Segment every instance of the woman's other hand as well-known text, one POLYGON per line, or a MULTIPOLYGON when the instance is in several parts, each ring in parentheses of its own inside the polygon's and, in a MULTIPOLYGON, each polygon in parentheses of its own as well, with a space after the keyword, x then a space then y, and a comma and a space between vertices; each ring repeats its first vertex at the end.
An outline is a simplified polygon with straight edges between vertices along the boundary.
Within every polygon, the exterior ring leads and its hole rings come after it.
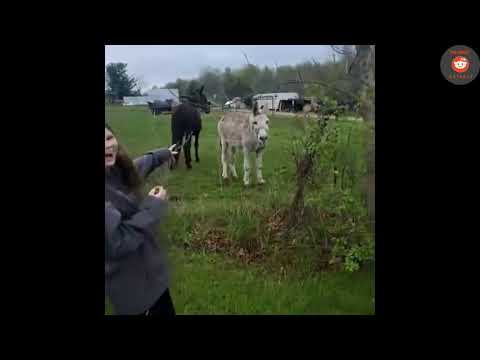
POLYGON ((167 191, 161 186, 156 186, 150 190, 149 195, 165 200, 167 199, 167 191))

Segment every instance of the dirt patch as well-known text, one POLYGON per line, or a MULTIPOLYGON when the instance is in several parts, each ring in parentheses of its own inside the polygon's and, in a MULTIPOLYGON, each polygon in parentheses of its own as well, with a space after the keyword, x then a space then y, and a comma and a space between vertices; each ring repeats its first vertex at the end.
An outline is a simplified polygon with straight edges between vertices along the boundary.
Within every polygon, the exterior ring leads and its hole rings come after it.
MULTIPOLYGON (((273 269, 280 267, 287 269, 297 269, 296 263, 305 261, 303 254, 306 245, 302 240, 305 236, 309 236, 308 230, 303 229, 302 225, 292 228, 288 226, 286 209, 279 209, 273 213, 258 215, 263 217, 265 226, 261 234, 254 232, 247 235, 252 237, 244 240, 240 243, 232 240, 226 229, 219 226, 212 226, 207 229, 204 223, 196 223, 192 229, 190 241, 185 245, 192 250, 221 254, 235 261, 246 265, 250 264, 273 269)), ((334 271, 341 268, 341 259, 332 259, 330 246, 326 247, 322 244, 312 245, 309 251, 309 257, 312 265, 311 269, 316 272, 329 269, 334 271)), ((331 220, 336 215, 325 211, 315 211, 307 206, 304 212, 304 219, 306 223, 331 220)), ((299 224, 305 224, 302 220, 299 224)))
POLYGON ((284 233, 285 227, 285 211, 281 211, 279 210, 269 217, 266 222, 266 228, 271 237, 280 236, 284 233))
POLYGON ((226 232, 222 229, 212 228, 206 231, 201 231, 202 225, 198 224, 192 229, 192 240, 189 246, 194 250, 202 250, 215 253, 219 253, 228 256, 245 263, 260 262, 265 256, 263 249, 249 249, 239 246, 228 239, 226 232))

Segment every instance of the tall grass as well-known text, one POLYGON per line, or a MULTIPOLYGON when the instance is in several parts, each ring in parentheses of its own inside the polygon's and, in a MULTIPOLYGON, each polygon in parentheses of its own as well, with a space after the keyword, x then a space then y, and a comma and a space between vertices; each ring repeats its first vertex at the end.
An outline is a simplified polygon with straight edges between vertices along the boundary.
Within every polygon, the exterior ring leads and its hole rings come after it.
MULTIPOLYGON (((301 313, 305 306, 313 311, 348 313, 354 312, 371 313, 371 288, 367 283, 364 290, 370 298, 362 302, 363 310, 340 306, 329 310, 326 302, 318 308, 315 299, 323 292, 331 294, 336 291, 323 284, 319 289, 319 262, 321 245, 330 234, 327 223, 320 220, 302 230, 297 237, 286 243, 278 231, 278 214, 290 203, 293 192, 294 165, 291 156, 291 142, 294 136, 302 132, 302 119, 271 115, 269 143, 265 152, 263 173, 266 185, 244 188, 242 180, 242 153, 236 157, 239 180, 222 183, 218 138, 216 125, 221 113, 213 113, 203 116, 203 129, 200 136, 200 163, 193 162, 193 170, 187 170, 181 157, 179 167, 171 172, 167 169, 161 169, 153 173, 144 186, 145 193, 153 186, 160 184, 166 187, 171 200, 169 215, 160 226, 162 233, 166 234, 176 265, 178 286, 175 291, 183 313, 213 312, 228 313, 278 313, 284 311, 301 313), (280 287, 272 285, 275 281, 270 279, 263 284, 259 282, 267 273, 290 281, 289 295, 279 295, 280 287), (220 277, 217 288, 211 289, 206 294, 202 287, 208 285, 208 279, 220 277), (244 294, 250 292, 251 296, 260 292, 264 303, 254 305, 254 297, 250 299, 244 294), (209 300, 199 305, 192 297, 196 291, 209 300), (241 279, 246 283, 236 285, 246 292, 238 295, 233 284, 241 279), (294 292, 313 299, 295 300, 294 292), (305 289, 299 286, 293 279, 302 279, 305 289), (210 307, 209 303, 217 301, 224 305, 210 307), (224 277, 221 273, 224 266, 229 269, 224 277), (194 278, 187 279, 187 272, 194 278), (286 296, 284 304, 280 296, 286 296)), ((170 116, 152 117, 146 108, 106 107, 105 115, 121 142, 133 158, 149 150, 170 145, 170 116)), ((350 151, 347 147, 339 156, 341 163, 349 164, 349 171, 344 171, 343 184, 357 183, 362 175, 362 159, 361 124, 352 122, 342 122, 342 136, 350 136, 350 151)), ((308 201, 320 210, 331 208, 326 184, 313 191, 308 201)), ((348 275, 333 275, 341 283, 348 275)), ((370 271, 359 278, 372 280, 370 271)), ((321 211, 313 215, 318 217, 321 211)))

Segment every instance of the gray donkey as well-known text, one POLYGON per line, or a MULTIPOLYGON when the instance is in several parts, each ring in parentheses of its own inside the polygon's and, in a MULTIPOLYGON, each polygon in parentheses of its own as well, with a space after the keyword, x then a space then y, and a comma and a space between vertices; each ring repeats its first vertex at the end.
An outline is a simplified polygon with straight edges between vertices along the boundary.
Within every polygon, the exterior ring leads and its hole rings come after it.
POLYGON ((259 109, 256 101, 252 112, 228 112, 219 121, 217 127, 220 140, 222 164, 222 176, 224 180, 228 179, 228 167, 233 177, 237 178, 235 166, 235 153, 237 149, 242 149, 244 156, 244 185, 248 186, 250 182, 250 168, 249 153, 255 152, 256 156, 256 171, 257 181, 260 185, 265 183, 262 174, 262 163, 263 153, 267 143, 269 127, 269 119, 262 109, 259 109))

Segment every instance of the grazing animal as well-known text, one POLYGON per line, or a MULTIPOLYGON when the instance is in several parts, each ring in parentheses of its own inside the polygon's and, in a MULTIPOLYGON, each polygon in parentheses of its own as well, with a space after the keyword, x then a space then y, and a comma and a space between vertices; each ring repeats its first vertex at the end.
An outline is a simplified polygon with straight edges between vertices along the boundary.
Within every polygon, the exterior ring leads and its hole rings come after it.
POLYGON ((153 117, 159 115, 163 112, 167 112, 172 111, 173 105, 173 101, 169 99, 165 101, 154 100, 156 101, 152 102, 148 101, 147 103, 149 108, 152 113, 153 117))
POLYGON ((175 107, 173 110, 171 120, 172 144, 176 144, 178 149, 178 154, 174 156, 176 160, 171 165, 172 170, 178 163, 182 145, 183 144, 184 153, 186 165, 188 169, 192 169, 191 162, 191 138, 195 136, 195 152, 196 162, 200 161, 198 152, 199 144, 199 137, 202 127, 202 123, 200 109, 208 113, 210 112, 210 103, 203 93, 204 85, 196 92, 195 96, 189 97, 188 96, 187 101, 175 107))
POLYGON ((151 111, 152 115, 155 116, 157 115, 156 109, 153 102, 148 101, 147 103, 150 111, 151 111))
POLYGON ((258 103, 254 102, 253 112, 229 112, 224 115, 218 123, 217 127, 220 138, 221 155, 222 163, 222 179, 228 180, 228 168, 235 179, 237 175, 234 162, 235 160, 235 153, 237 149, 242 149, 244 157, 244 185, 248 186, 250 182, 250 168, 249 153, 255 152, 256 156, 256 171, 257 181, 260 185, 265 183, 262 174, 262 166, 263 153, 267 143, 269 127, 269 119, 262 109, 258 110, 258 103))

